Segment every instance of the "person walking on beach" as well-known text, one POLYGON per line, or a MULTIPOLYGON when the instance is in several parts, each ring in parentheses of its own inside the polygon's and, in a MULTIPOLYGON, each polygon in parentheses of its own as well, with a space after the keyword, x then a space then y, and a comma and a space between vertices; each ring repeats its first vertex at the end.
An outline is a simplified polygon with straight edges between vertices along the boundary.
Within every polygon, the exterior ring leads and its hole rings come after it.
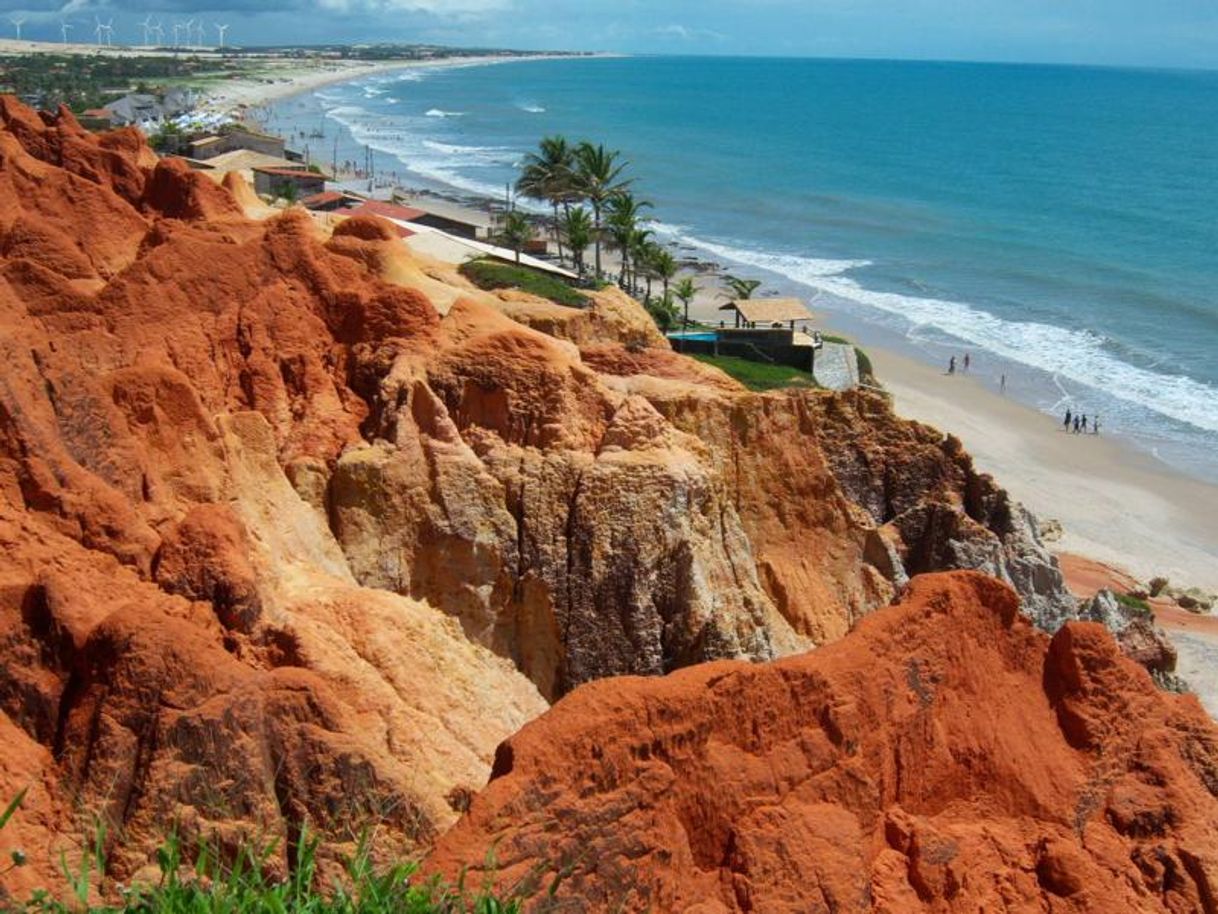
POLYGON ((967 351, 963 357, 963 369, 965 373, 968 373, 970 369, 971 359, 970 355, 967 351))
POLYGON ((1080 428, 1080 417, 1076 416, 1073 419, 1073 433, 1078 435, 1080 428))
POLYGON ((948 374, 954 376, 956 368, 956 359, 954 355, 949 359, 948 374))
POLYGON ((1072 418, 1072 412, 1068 407, 1065 414, 1063 426, 1064 430, 1069 431, 1070 429, 1072 418))
POLYGON ((1086 415, 1083 415, 1081 421, 1081 427, 1082 433, 1086 433, 1087 431, 1088 420, 1086 415))
POLYGON ((1092 428, 1092 435, 1098 435, 1099 433, 1100 422, 1098 414, 1093 417, 1092 428))
POLYGON ((1005 396, 1006 384, 1006 377, 1004 372, 1000 379, 1000 395, 1005 396))

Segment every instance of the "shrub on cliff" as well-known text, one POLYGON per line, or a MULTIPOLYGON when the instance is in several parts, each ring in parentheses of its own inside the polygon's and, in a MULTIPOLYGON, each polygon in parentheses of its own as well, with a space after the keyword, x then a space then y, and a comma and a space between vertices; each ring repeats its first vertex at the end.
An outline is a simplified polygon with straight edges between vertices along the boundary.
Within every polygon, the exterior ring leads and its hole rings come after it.
POLYGON ((666 333, 676 327, 680 319, 680 314, 670 294, 667 293, 661 297, 647 299, 645 306, 646 310, 661 331, 666 333))
POLYGON ((480 259, 467 262, 460 267, 460 273, 479 288, 489 291, 506 288, 514 288, 565 306, 580 308, 587 307, 587 299, 560 280, 526 267, 499 263, 489 260, 480 259))
MULTIPOLYGON (((100 831, 75 872, 64 859, 60 864, 73 902, 68 903, 44 889, 22 903, 0 894, 2 910, 16 914, 261 914, 268 912, 275 914, 520 914, 525 895, 497 896, 488 889, 468 891, 462 878, 453 886, 437 879, 415 881, 416 864, 399 864, 379 871, 372 866, 365 841, 348 866, 347 879, 327 891, 320 889, 316 861, 318 841, 304 834, 296 849, 296 865, 286 878, 278 879, 268 875, 276 844, 242 847, 231 862, 225 862, 206 844, 195 849, 193 867, 184 858, 182 843, 172 835, 156 854, 161 877, 155 886, 124 887, 116 884, 102 884, 104 832, 100 831), (89 899, 96 894, 118 899, 117 904, 90 905, 89 899)), ((0 830, 21 804, 20 794, 0 817, 0 830)), ((18 851, 12 851, 13 866, 21 865, 18 851)))

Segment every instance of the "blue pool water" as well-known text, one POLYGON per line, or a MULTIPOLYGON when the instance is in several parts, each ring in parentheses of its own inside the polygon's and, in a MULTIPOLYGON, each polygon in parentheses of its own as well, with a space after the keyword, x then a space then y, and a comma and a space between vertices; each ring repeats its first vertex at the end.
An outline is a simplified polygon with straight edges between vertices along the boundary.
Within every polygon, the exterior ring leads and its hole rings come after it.
POLYGON ((399 169, 408 180, 500 196, 520 157, 545 133, 592 139, 623 151, 665 237, 766 281, 770 288, 810 299, 815 310, 865 336, 868 327, 937 362, 968 349, 985 379, 1008 374, 1007 391, 1050 413, 1070 406, 1103 415, 1106 427, 1198 476, 1218 476, 1218 73, 1005 65, 766 59, 633 58, 544 61, 381 75, 286 102, 275 111, 276 126, 322 122, 345 125, 343 157, 359 158, 352 143, 367 143, 380 152, 379 168, 399 169))

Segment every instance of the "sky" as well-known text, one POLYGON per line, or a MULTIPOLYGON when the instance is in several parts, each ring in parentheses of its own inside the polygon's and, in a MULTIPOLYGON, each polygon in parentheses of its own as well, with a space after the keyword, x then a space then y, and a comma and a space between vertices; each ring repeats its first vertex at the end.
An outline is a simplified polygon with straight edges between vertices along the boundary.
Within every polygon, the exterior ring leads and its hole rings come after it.
POLYGON ((394 41, 534 49, 595 50, 631 53, 856 57, 1075 63, 1118 65, 1218 68, 1218 0, 268 0, 0 0, 0 33, 14 34, 9 19, 24 17, 23 38, 59 38, 61 20, 74 23, 73 39, 91 37, 96 17, 114 21, 115 43, 142 41, 139 24, 149 13, 166 24, 198 16, 208 23, 209 40, 215 40, 214 23, 229 23, 228 44, 248 45, 394 41))

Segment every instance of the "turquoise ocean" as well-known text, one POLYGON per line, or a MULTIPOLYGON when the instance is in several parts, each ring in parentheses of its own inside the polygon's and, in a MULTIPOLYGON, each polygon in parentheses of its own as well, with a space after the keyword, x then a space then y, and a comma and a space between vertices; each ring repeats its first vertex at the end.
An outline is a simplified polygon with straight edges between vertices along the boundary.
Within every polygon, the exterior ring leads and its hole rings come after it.
POLYGON ((386 73, 279 102, 270 115, 273 130, 311 133, 314 159, 362 160, 366 143, 382 172, 397 171, 404 184, 501 198, 523 154, 547 133, 605 143, 628 158, 638 194, 654 203, 657 233, 691 255, 719 261, 738 274, 760 277, 772 291, 802 295, 828 323, 869 341, 944 365, 951 354, 971 353, 978 379, 993 386, 1005 373, 1008 394, 1054 416, 1068 408, 1101 416, 1104 433, 1120 436, 1179 470, 1218 482, 1218 72, 944 63, 685 57, 551 60, 386 73))

